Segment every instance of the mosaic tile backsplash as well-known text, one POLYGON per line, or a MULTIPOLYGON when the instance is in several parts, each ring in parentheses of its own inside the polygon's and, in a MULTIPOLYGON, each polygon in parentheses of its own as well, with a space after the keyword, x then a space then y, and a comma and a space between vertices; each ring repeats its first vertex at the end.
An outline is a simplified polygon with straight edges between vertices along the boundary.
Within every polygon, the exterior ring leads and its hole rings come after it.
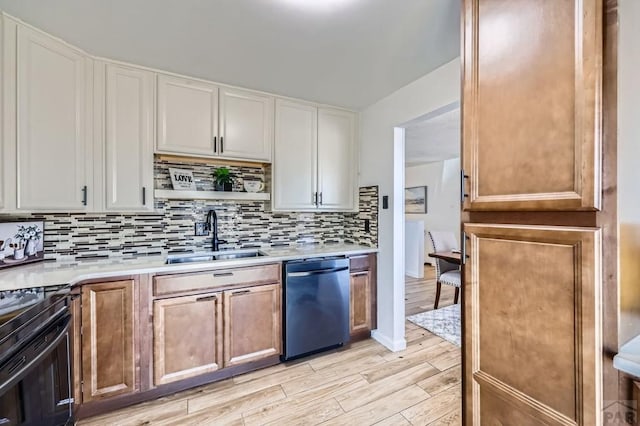
MULTIPOLYGON (((140 214, 119 214, 115 213, 93 214, 35 214, 27 217, 45 220, 44 250, 46 259, 69 260, 116 257, 130 257, 211 250, 211 236, 194 236, 194 222, 204 222, 209 209, 215 209, 218 215, 219 227, 219 238, 228 241, 220 248, 229 249, 280 246, 298 244, 337 243, 354 243, 377 247, 378 225, 378 186, 360 188, 360 208, 358 213, 284 213, 270 212, 263 202, 243 202, 195 200, 191 201, 156 199, 156 212, 140 214), (365 233, 365 220, 369 220, 370 230, 365 233)), ((155 187, 159 189, 172 189, 168 168, 172 167, 193 169, 198 190, 213 190, 212 174, 215 166, 204 164, 187 164, 157 160, 154 167, 155 187)), ((265 181, 270 174, 268 169, 229 166, 234 182, 234 191, 241 191, 243 179, 259 179, 265 181)))

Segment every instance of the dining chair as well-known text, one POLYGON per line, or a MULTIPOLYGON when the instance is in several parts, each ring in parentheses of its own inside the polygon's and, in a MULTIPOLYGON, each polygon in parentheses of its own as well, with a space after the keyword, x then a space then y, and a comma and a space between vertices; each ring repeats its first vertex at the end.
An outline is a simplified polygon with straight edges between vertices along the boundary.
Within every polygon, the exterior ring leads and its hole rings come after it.
MULTIPOLYGON (((436 258, 435 261, 437 286, 434 307, 436 310, 438 307, 442 284, 453 286, 455 287, 454 304, 458 302, 461 283, 461 273, 459 265, 436 258)), ((428 231, 429 237, 433 246, 434 252, 447 252, 457 249, 458 245, 454 233, 447 231, 428 231)))

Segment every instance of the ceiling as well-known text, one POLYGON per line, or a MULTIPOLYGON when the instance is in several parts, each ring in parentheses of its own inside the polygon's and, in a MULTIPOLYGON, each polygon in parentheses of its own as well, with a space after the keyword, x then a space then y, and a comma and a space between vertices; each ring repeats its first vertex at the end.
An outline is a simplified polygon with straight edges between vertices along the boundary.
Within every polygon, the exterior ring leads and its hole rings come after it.
POLYGON ((432 116, 424 120, 413 122, 405 128, 405 165, 412 166, 455 158, 460 156, 460 110, 458 105, 455 109, 432 116))
POLYGON ((96 55, 254 89, 356 109, 369 105, 458 56, 460 43, 460 0, 93 0, 0 0, 0 9, 96 55))

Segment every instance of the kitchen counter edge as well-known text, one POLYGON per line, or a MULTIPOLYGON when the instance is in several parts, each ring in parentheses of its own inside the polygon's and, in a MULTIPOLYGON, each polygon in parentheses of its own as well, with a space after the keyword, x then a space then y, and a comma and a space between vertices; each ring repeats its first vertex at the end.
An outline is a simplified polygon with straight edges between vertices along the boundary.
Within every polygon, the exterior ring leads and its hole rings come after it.
POLYGON ((196 263, 174 264, 169 265, 165 263, 167 256, 140 257, 132 259, 109 259, 69 262, 43 262, 27 266, 12 268, 0 272, 0 291, 8 291, 32 288, 65 285, 72 286, 89 280, 106 279, 129 275, 187 273, 221 269, 265 264, 319 257, 342 256, 355 256, 378 252, 378 248, 356 245, 341 245, 339 246, 320 246, 313 249, 307 248, 275 248, 259 249, 267 256, 196 263))

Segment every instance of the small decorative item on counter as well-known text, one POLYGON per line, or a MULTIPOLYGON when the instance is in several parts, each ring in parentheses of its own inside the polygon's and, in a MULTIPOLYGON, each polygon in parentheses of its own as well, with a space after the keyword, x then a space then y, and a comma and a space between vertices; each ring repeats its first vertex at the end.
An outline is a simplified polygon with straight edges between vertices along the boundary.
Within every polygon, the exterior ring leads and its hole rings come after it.
POLYGON ((11 266, 44 260, 43 233, 44 221, 35 221, 33 222, 14 222, 0 223, 0 269, 11 266))
POLYGON ((193 171, 189 170, 173 168, 169 168, 172 184, 174 190, 190 190, 194 191, 197 190, 195 180, 193 175, 193 171))
POLYGON ((233 190, 233 178, 231 177, 229 169, 225 167, 220 167, 214 171, 214 175, 215 191, 225 191, 229 192, 233 190))
POLYGON ((256 193, 262 191, 264 188, 264 184, 262 181, 258 180, 244 180, 244 188, 246 192, 252 193, 256 193))

